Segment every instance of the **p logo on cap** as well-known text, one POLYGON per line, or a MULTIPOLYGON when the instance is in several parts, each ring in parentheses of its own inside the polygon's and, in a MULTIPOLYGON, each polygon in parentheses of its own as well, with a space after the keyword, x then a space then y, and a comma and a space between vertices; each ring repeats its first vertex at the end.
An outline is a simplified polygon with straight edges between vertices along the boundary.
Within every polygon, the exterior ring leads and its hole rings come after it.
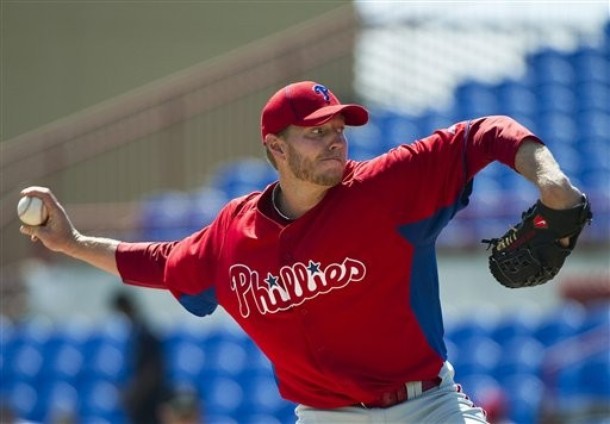
POLYGON ((314 92, 321 94, 324 98, 327 103, 330 103, 330 98, 329 91, 325 86, 318 84, 316 85, 314 85, 313 88, 314 92))

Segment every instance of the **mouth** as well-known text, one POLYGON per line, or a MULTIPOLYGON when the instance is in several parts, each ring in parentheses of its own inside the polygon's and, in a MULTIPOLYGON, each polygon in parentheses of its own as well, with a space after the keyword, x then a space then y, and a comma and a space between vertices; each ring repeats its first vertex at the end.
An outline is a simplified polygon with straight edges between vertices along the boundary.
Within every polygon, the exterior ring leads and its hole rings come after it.
POLYGON ((322 162, 331 161, 335 161, 339 163, 344 163, 344 161, 342 157, 334 156, 330 157, 322 158, 321 160, 322 162))

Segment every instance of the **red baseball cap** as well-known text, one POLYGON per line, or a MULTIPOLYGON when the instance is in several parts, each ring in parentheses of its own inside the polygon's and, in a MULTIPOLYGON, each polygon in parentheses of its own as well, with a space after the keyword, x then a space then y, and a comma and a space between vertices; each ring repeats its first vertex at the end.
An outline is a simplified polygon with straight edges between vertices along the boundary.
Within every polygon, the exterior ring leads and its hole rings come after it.
POLYGON ((276 134, 291 125, 302 126, 315 126, 324 124, 337 114, 343 114, 346 125, 359 126, 366 124, 368 120, 368 111, 362 106, 355 104, 341 104, 335 95, 323 85, 312 81, 304 81, 288 85, 275 93, 268 101, 262 111, 261 118, 261 132, 263 141, 267 134, 276 134))

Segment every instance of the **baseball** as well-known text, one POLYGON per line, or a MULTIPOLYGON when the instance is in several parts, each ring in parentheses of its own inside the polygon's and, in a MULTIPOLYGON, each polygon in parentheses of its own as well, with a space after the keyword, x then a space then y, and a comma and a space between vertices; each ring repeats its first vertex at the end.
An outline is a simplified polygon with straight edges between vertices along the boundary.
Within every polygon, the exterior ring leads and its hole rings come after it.
POLYGON ((48 212, 41 199, 29 196, 25 196, 20 199, 17 208, 17 212, 20 219, 24 224, 35 226, 44 225, 48 218, 48 212))

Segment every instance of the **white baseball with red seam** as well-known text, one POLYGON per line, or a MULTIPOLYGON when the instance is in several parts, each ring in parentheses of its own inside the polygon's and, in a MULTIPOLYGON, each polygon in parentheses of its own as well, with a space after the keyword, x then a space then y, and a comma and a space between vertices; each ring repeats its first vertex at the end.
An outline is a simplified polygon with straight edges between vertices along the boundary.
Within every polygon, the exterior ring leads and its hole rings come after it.
POLYGON ((24 224, 35 226, 44 225, 48 218, 48 211, 41 199, 31 196, 24 196, 19 201, 17 207, 17 212, 20 219, 24 224))

